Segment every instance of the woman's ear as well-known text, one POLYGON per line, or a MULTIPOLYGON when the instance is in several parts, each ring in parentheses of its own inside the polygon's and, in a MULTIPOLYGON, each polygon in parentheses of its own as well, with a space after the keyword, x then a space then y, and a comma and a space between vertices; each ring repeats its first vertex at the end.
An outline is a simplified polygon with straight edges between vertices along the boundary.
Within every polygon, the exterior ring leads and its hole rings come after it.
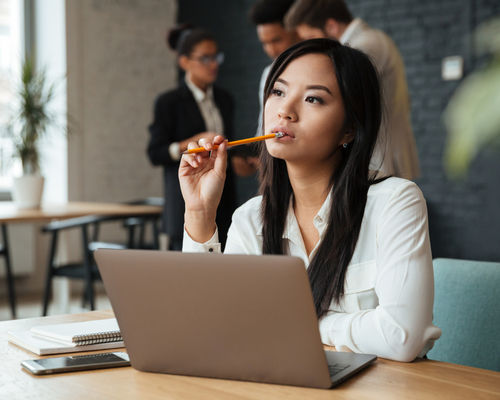
POLYGON ((181 69, 182 69, 185 71, 187 70, 188 66, 189 58, 185 55, 181 55, 178 60, 178 63, 181 69))
POLYGON ((342 140, 342 143, 351 143, 354 139, 355 134, 354 132, 349 130, 350 131, 346 131, 342 140))

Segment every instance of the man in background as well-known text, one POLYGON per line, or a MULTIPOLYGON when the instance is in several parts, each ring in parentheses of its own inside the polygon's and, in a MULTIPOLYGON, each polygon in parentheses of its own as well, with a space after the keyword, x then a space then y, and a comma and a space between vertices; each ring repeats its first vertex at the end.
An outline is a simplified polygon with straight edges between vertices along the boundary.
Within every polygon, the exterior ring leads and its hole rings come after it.
MULTIPOLYGON (((299 40, 295 30, 287 30, 284 25, 284 17, 295 0, 259 0, 253 5, 249 11, 249 18, 256 27, 257 35, 265 53, 273 61, 285 50, 299 40)), ((257 146, 250 145, 241 150, 243 156, 245 161, 243 164, 241 156, 238 160, 240 164, 240 170, 246 170, 248 175, 255 173, 259 164, 257 146)), ((260 79, 258 93, 260 106, 256 136, 263 135, 262 128, 263 98, 263 93, 265 84, 271 65, 270 64, 264 68, 260 79)))
POLYGON ((370 169, 380 171, 380 176, 390 175, 413 180, 419 176, 419 165, 416 145, 410 121, 410 110, 408 89, 405 74, 403 60, 394 42, 383 32, 372 28, 359 18, 354 18, 343 0, 296 0, 285 17, 285 24, 287 28, 296 30, 301 39, 322 38, 331 38, 364 52, 370 57, 378 72, 383 96, 383 117, 378 139, 370 165, 370 169))
MULTIPOLYGON (((297 34, 294 29, 289 30, 284 27, 284 17, 295 0, 258 0, 252 7, 249 12, 249 18, 255 24, 258 38, 262 45, 263 49, 270 59, 273 61, 285 50, 299 40, 297 34)), ((262 114, 263 96, 264 87, 271 65, 269 65, 263 69, 259 86, 259 96, 261 109, 259 122, 262 114)))

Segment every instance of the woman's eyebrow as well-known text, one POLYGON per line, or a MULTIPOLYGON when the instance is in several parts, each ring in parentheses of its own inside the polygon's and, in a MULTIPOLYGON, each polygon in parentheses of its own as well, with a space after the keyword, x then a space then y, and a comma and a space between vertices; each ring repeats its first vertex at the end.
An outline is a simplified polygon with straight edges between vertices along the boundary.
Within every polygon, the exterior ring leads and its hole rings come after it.
POLYGON ((276 81, 277 82, 281 83, 288 86, 288 82, 285 80, 281 78, 277 78, 276 81))
MULTIPOLYGON (((327 87, 323 85, 310 85, 306 87, 306 89, 311 90, 320 90, 324 91, 333 96, 331 90, 327 87)), ((287 86, 289 86, 289 83, 285 80, 281 78, 277 78, 276 81, 287 86)))
POLYGON ((332 95, 332 93, 328 87, 321 85, 311 85, 306 87, 308 88, 306 89, 321 90, 322 90, 328 93, 328 94, 332 95))

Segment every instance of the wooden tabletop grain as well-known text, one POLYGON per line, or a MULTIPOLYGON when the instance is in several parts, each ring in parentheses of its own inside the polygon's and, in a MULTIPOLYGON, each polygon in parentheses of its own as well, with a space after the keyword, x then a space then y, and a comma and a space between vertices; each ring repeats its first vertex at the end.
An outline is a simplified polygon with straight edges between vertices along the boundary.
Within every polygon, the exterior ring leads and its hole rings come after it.
POLYGON ((108 318, 113 316, 112 311, 94 311, 89 313, 44 317, 0 322, 0 399, 7 399, 128 399, 303 399, 381 399, 385 400, 418 399, 500 399, 500 373, 486 370, 429 360, 422 360, 409 363, 402 363, 379 358, 374 364, 335 389, 326 390, 203 378, 141 372, 129 367, 67 373, 37 377, 25 372, 19 364, 24 359, 42 358, 7 342, 7 331, 27 329, 35 325, 108 318))

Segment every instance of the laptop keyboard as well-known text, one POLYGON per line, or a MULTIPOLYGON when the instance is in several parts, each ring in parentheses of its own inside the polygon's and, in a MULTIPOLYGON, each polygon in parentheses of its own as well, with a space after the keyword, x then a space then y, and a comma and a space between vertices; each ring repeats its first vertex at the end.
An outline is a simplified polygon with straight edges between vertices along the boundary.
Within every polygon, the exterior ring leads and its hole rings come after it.
POLYGON ((337 374, 348 368, 350 366, 347 364, 343 364, 335 363, 337 364, 328 365, 328 368, 330 376, 332 377, 337 374))

